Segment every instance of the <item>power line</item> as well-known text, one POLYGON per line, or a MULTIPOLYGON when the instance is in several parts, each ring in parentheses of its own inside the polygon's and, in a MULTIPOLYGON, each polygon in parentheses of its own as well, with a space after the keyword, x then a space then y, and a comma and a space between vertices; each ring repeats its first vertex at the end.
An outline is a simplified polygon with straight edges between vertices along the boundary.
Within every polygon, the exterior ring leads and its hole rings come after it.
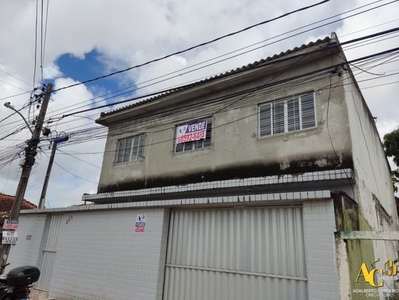
POLYGON ((348 42, 349 44, 349 41, 348 42))
POLYGON ((33 77, 33 81, 32 85, 33 87, 35 86, 36 76, 37 58, 37 53, 38 35, 38 12, 39 0, 36 0, 36 4, 35 19, 35 24, 34 43, 34 62, 33 77))
MULTIPOLYGON (((91 108, 63 115, 63 118, 74 115, 79 113, 91 111, 106 107, 113 106, 117 104, 121 104, 132 101, 157 95, 175 91, 176 90, 190 86, 190 85, 180 87, 175 89, 169 89, 161 91, 140 96, 125 100, 120 101, 91 108)), ((339 46, 342 46, 360 41, 372 38, 381 35, 383 35, 394 32, 399 31, 399 27, 391 29, 377 33, 362 37, 343 42, 340 43, 339 46)), ((273 64, 303 56, 304 55, 308 55, 309 53, 313 53, 320 52, 326 49, 317 49, 310 52, 293 56, 286 58, 279 59, 268 62, 262 63, 261 65, 253 67, 253 69, 273 64)), ((239 70, 235 71, 235 74, 248 71, 248 69, 244 69, 239 70)), ((330 48, 337 47, 338 44, 334 44, 330 48)), ((224 75, 222 75, 218 78, 220 78, 224 75)), ((228 74, 223 76, 228 76, 228 74)), ((386 52, 389 53, 391 52, 386 52)), ((369 56, 372 57, 374 56, 369 56)))
MULTIPOLYGON (((58 163, 54 160, 54 162, 55 164, 66 172, 75 177, 90 183, 97 184, 98 184, 98 182, 94 182, 81 177, 71 172, 70 171, 63 167, 58 163)), ((44 151, 43 153, 44 155, 49 158, 49 157, 44 151)))
MULTIPOLYGON (((76 155, 86 155, 99 154, 110 153, 114 153, 117 151, 108 151, 88 152, 76 152, 68 153, 63 151, 63 154, 69 155, 73 154, 75 159, 76 157, 77 159, 76 155)), ((362 88, 362 90, 365 89, 378 87, 391 84, 395 84, 399 83, 399 81, 397 81, 395 82, 388 83, 386 84, 376 85, 364 88, 362 88)), ((253 114, 253 115, 246 116, 242 118, 239 120, 235 120, 229 123, 231 123, 236 122, 249 117, 255 116, 257 114, 253 114)), ((91 141, 93 139, 87 139, 89 140, 84 139, 83 142, 91 141)), ((338 87, 347 85, 351 85, 349 83, 347 84, 338 85, 338 87)), ((144 146, 150 146, 154 144, 152 144, 148 144, 144 146)), ((167 141, 161 141, 163 142, 167 142, 170 140, 165 140, 167 141)), ((106 137, 106 133, 103 137, 104 138, 106 137)), ((65 146, 65 147, 70 145, 71 144, 68 145, 62 145, 65 146)), ((223 124, 223 126, 227 125, 228 124, 223 124)), ((320 89, 321 90, 324 88, 320 89)), ((1 170, 1 166, 0 168, 1 170)))
POLYGON ((12 74, 1 69, 0 70, 0 71, 8 75, 9 76, 14 78, 26 84, 30 87, 32 86, 27 82, 13 75, 12 74))
POLYGON ((277 17, 260 22, 242 29, 222 36, 211 40, 206 42, 201 43, 179 51, 151 60, 144 63, 140 64, 104 75, 77 83, 64 87, 58 89, 53 92, 56 92, 65 89, 80 85, 102 79, 119 74, 123 73, 130 70, 134 69, 160 61, 170 57, 184 53, 192 50, 215 42, 235 35, 249 30, 256 27, 275 21, 296 13, 307 10, 314 7, 321 5, 330 1, 331 0, 323 0, 323 1, 307 6, 303 7, 287 13, 281 15, 277 17))
POLYGON ((50 0, 47 0, 46 12, 45 25, 44 38, 42 48, 42 67, 43 65, 45 53, 46 44, 47 34, 48 22, 49 8, 50 0))
MULTIPOLYGON (((155 94, 162 93, 162 91, 161 91, 159 92, 158 92, 155 94)), ((97 107, 99 108, 94 108, 96 109, 101 108, 103 107, 97 107)), ((136 99, 130 99, 130 101, 134 100, 136 99)), ((111 104, 109 105, 115 105, 115 103, 111 104)), ((150 96, 148 95, 144 96, 146 97, 150 96)), ((391 1, 390 3, 392 3, 391 1)), ((374 7, 373 9, 375 9, 374 7)), ((82 110, 81 112, 83 112, 82 110)))
MULTIPOLYGON (((217 98, 216 100, 218 100, 217 98)), ((165 113, 164 111, 163 113, 165 113)))
POLYGON ((14 95, 1 98, 0 97, 0 101, 3 100, 7 100, 11 98, 17 97, 23 95, 25 95, 31 93, 31 91, 28 91, 26 92, 14 95))
MULTIPOLYGON (((339 67, 344 66, 348 63, 359 61, 367 58, 371 56, 365 56, 367 57, 355 59, 350 62, 345 62, 331 66, 311 72, 297 76, 285 79, 269 84, 258 86, 254 88, 244 90, 239 93, 230 94, 225 97, 224 100, 232 98, 241 94, 254 92, 255 88, 259 90, 259 87, 266 88, 276 85, 280 85, 281 83, 290 82, 297 79, 314 74, 320 73, 322 71, 326 71, 334 69, 335 67, 339 67)), ((154 143, 146 145, 147 146, 168 142, 174 140, 174 139, 169 139, 154 143)), ((224 99, 218 98, 214 98, 207 101, 206 102, 209 103, 209 101, 221 101, 224 99)), ((389 50, 386 50, 392 52, 395 51, 399 51, 399 48, 396 48, 389 50)), ((215 129, 219 127, 226 126, 227 124, 223 124, 213 127, 215 129)), ((386 52, 386 51, 379 53, 371 55, 373 56, 381 55, 386 52)), ((251 116, 245 116, 239 120, 243 119, 250 117, 251 116)), ((238 121, 238 119, 228 123, 229 124, 238 121)), ((254 116, 258 114, 255 112, 254 116)), ((205 102, 200 105, 206 104, 205 102)), ((205 114, 202 111, 201 114, 205 114)), ((168 130, 167 128, 162 130, 168 130)), ((166 112, 161 112, 164 113, 166 112)))
MULTIPOLYGON (((349 18, 353 17, 358 15, 393 3, 398 0, 395 0, 366 10, 355 14, 350 15, 342 19, 340 19, 315 27, 281 39, 264 45, 260 47, 250 50, 216 62, 217 63, 248 53, 250 51, 254 51, 264 47, 281 41, 315 29, 349 18)), ((248 46, 219 56, 215 58, 209 59, 203 62, 195 64, 195 65, 178 70, 143 82, 135 85, 136 86, 143 83, 152 81, 156 79, 164 77, 171 74, 179 72, 183 70, 188 69, 201 64, 232 53, 250 47, 248 46)), ((264 41, 253 44, 254 45, 264 42, 297 30, 303 28, 307 27, 325 20, 332 18, 330 17, 313 23, 309 25, 303 26, 298 28, 265 40, 264 41)), ((182 73, 154 83, 152 85, 158 83, 195 71, 210 66, 215 65, 212 63, 196 69, 182 73)), ((131 92, 137 91, 143 87, 139 87, 123 93, 103 99, 100 101, 108 100, 122 95, 131 92)), ((374 4, 382 0, 379 0, 374 2, 345 12, 337 15, 333 16, 334 17, 374 4)), ((96 97, 86 101, 93 100, 100 97, 96 97)), ((131 101, 137 100, 136 98, 132 98, 131 101)), ((164 91, 159 91, 156 93, 161 93, 164 91)), ((149 85, 143 86, 148 88, 149 85)), ((216 74, 212 75, 209 76, 218 75, 216 74)), ((206 77, 201 78, 205 79, 206 77)), ((85 105, 80 107, 87 106, 85 105)), ((120 91, 124 89, 118 90, 120 91)))
POLYGON ((40 68, 41 80, 41 84, 43 84, 43 42, 44 44, 43 39, 44 15, 44 0, 41 0, 41 4, 40 9, 41 7, 40 20, 40 68))
POLYGON ((14 85, 2 80, 0 80, 2 82, 6 84, 19 90, 24 91, 24 90, 14 85))
MULTIPOLYGON (((369 6, 381 1, 382 0, 378 0, 373 2, 347 11, 309 24, 286 32, 273 37, 242 48, 238 49, 216 57, 193 65, 155 78, 139 83, 140 84, 152 81, 183 70, 192 68, 193 67, 216 59, 250 47, 267 41, 287 34, 310 26, 332 18, 337 17, 362 8, 369 6)), ((250 50, 251 51, 257 50, 264 47, 292 37, 297 36, 304 33, 342 20, 353 17, 360 14, 370 11, 395 2, 396 1, 391 1, 391 2, 377 6, 367 10, 348 16, 344 18, 340 19, 306 30, 294 35, 289 36, 283 39, 281 39, 254 49, 250 50)), ((131 90, 111 97, 104 99, 107 100, 132 92, 136 91, 141 88, 134 88, 131 90)), ((98 98, 124 90, 128 89, 130 87, 127 87, 101 96, 95 97, 84 102, 91 101, 98 98)), ((171 79, 175 77, 180 76, 199 69, 209 66, 214 64, 210 64, 203 67, 168 78, 167 80, 171 79)), ((240 55, 247 53, 249 51, 239 54, 240 55)), ((165 81, 165 80, 155 82, 158 83, 165 81)), ((228 58, 229 59, 237 56, 238 55, 228 58)), ((79 105, 76 104, 69 107, 79 105)), ((48 9, 49 3, 47 6, 47 11, 48 9)), ((144 86, 144 87, 148 87, 150 85, 144 86)), ((380 26, 378 25, 373 27, 380 26)), ((7 98, 3 98, 2 100, 7 98)), ((47 17, 46 20, 47 23, 47 17)), ((223 61, 227 59, 222 60, 223 61)))
POLYGON ((73 158, 83 162, 87 164, 95 167, 99 169, 100 169, 102 168, 98 166, 88 162, 88 161, 81 159, 71 154, 69 154, 59 149, 58 150, 58 151, 73 158))
MULTIPOLYGON (((104 152, 106 151, 103 151, 102 152, 98 152, 94 153, 95 152, 87 153, 88 154, 94 154, 98 153, 98 154, 102 153, 106 153, 104 152)), ((78 153, 74 152, 75 155, 86 154, 84 153, 78 153)), ((249 117, 251 116, 248 116, 244 117, 244 119, 248 117, 249 117)), ((111 152, 110 151, 108 151, 105 152, 111 152)), ((111 151, 112 152, 116 152, 115 151, 111 151)), ((7 164, 6 162, 5 166, 7 164)), ((377 79, 379 78, 374 78, 377 79)), ((167 141, 162 141, 165 142, 167 141)), ((146 145, 149 146, 151 145, 146 145)), ((395 83, 394 81, 393 83, 395 83)), ((378 84, 377 86, 379 86, 378 84)), ((236 119, 235 121, 237 121, 236 119)), ((223 125, 225 125, 224 123, 223 125)), ((15 156, 15 153, 14 154, 15 156)))

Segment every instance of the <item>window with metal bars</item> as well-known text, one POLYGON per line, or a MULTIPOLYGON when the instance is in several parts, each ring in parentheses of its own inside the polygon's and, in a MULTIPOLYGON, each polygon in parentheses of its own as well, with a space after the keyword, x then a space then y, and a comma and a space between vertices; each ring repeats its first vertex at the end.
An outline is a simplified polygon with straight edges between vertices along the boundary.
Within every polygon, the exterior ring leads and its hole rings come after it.
POLYGON ((297 96, 286 99, 278 100, 259 105, 259 135, 260 137, 273 135, 316 127, 314 93, 309 93, 297 96))
MULTIPOLYGON (((208 148, 212 146, 212 118, 208 118, 206 119, 207 123, 207 127, 206 130, 205 139, 203 139, 181 143, 177 143, 176 138, 175 141, 175 151, 176 153, 181 152, 183 152, 197 149, 208 148)), ((191 121, 186 123, 180 124, 176 127, 176 137, 177 135, 177 131, 179 127, 180 126, 192 123, 194 123, 197 121, 191 121)))
POLYGON ((116 163, 123 163, 131 161, 137 161, 143 159, 143 152, 145 136, 144 134, 140 135, 134 136, 118 140, 117 145, 116 159, 116 163))

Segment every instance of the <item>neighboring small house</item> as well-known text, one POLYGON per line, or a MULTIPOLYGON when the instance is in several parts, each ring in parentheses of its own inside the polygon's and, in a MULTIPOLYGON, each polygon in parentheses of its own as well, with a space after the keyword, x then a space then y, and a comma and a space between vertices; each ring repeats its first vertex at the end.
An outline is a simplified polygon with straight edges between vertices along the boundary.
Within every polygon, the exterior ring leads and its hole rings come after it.
POLYGON ((372 115, 364 99, 337 37, 334 35, 281 53, 202 81, 177 88, 171 91, 101 115, 96 122, 109 128, 97 194, 83 196, 82 201, 91 201, 96 204, 67 208, 25 211, 21 216, 19 234, 31 239, 21 239, 11 260, 38 265, 43 274, 36 286, 57 299, 218 300, 267 299, 290 300, 324 299, 366 299, 373 284, 383 284, 378 276, 385 267, 393 269, 386 261, 396 259, 398 218, 388 162, 372 115))
MULTIPOLYGON (((15 196, 8 195, 1 193, 0 194, 0 226, 4 225, 3 224, 3 220, 8 217, 7 216, 10 212, 15 199, 15 196)), ((24 199, 23 200, 21 210, 37 209, 36 205, 24 199)))
MULTIPOLYGON (((0 213, 8 213, 10 212, 15 199, 15 196, 8 195, 0 193, 0 213)), ((37 206, 34 204, 24 199, 22 203, 21 210, 30 209, 37 209, 37 206)))

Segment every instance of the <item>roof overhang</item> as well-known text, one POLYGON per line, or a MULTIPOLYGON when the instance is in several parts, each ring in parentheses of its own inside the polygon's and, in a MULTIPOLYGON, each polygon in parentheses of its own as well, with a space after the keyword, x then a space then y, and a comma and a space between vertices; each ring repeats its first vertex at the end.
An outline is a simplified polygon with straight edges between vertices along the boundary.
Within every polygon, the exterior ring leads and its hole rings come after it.
POLYGON ((170 109, 182 103, 193 102, 197 101, 205 96, 249 82, 262 76, 273 74, 277 69, 287 66, 291 66, 293 61, 297 58, 301 58, 296 65, 297 66, 305 64, 327 55, 336 54, 337 48, 335 34, 332 34, 332 38, 326 37, 325 39, 310 43, 281 53, 239 68, 221 74, 204 80, 176 88, 156 96, 134 103, 131 105, 102 114, 96 121, 96 123, 106 126, 140 117, 141 118, 166 109, 170 109))

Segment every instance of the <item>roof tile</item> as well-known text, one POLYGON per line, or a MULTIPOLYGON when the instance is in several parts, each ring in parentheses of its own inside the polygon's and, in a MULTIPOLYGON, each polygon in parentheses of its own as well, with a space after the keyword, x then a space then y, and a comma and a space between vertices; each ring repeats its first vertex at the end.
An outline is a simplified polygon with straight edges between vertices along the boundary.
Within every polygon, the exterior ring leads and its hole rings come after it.
MULTIPOLYGON (((8 195, 0 193, 0 212, 10 212, 14 201, 15 200, 15 196, 8 195)), ((21 209, 36 209, 37 207, 36 205, 24 199, 23 200, 21 209)))
POLYGON ((304 44, 299 47, 296 47, 268 57, 243 66, 208 78, 206 79, 182 86, 160 94, 134 103, 108 112, 102 112, 100 118, 107 117, 111 115, 128 109, 137 106, 151 102, 155 100, 175 93, 181 91, 186 90, 216 79, 229 75, 248 70, 262 64, 270 61, 293 53, 313 46, 329 42, 331 42, 331 37, 326 37, 323 39, 319 39, 316 41, 312 41, 307 44, 304 44))

